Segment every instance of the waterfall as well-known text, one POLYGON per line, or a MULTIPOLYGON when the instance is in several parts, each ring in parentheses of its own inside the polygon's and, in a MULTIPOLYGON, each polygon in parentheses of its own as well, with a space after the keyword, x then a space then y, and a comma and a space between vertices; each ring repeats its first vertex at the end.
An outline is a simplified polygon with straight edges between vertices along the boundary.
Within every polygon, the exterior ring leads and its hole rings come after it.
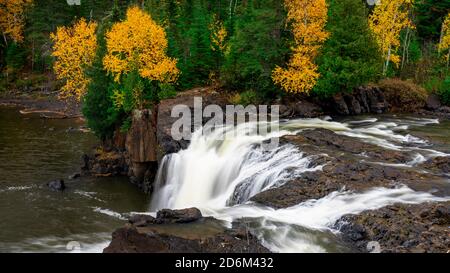
POLYGON ((261 124, 254 123, 230 127, 219 128, 206 135, 200 130, 194 133, 189 147, 175 154, 167 155, 163 160, 158 172, 150 211, 166 208, 178 209, 190 207, 199 207, 204 215, 212 216, 230 222, 243 218, 253 219, 256 233, 264 244, 273 251, 282 252, 321 252, 326 250, 320 243, 320 237, 314 236, 314 231, 338 232, 331 228, 336 221, 345 214, 356 214, 365 210, 376 209, 396 203, 414 204, 431 201, 443 201, 448 199, 436 197, 428 193, 416 192, 404 186, 396 188, 377 188, 363 193, 335 192, 318 200, 310 200, 289 208, 276 210, 250 202, 251 197, 270 188, 278 187, 305 172, 321 171, 323 166, 314 164, 314 156, 307 156, 295 146, 286 144, 266 149, 261 145, 272 138, 290 134, 295 134, 300 131, 316 128, 323 128, 375 144, 387 149, 418 151, 416 158, 412 159, 411 164, 423 161, 425 157, 435 156, 443 153, 419 146, 427 144, 423 140, 409 135, 402 135, 396 132, 396 127, 413 125, 422 126, 437 121, 423 119, 411 121, 405 125, 398 122, 382 122, 374 119, 345 123, 335 122, 328 119, 302 119, 282 122, 278 131, 263 135, 257 134, 256 127, 261 124), (415 143, 417 147, 402 146, 406 143, 415 143), (219 138, 225 133, 224 139, 219 138))

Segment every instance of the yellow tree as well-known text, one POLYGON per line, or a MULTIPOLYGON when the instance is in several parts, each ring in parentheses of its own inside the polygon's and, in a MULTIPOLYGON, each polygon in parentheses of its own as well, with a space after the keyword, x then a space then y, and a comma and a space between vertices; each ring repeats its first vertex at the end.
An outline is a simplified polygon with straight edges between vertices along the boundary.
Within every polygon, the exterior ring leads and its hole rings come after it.
POLYGON ((414 27, 410 19, 410 11, 414 0, 380 0, 376 6, 372 14, 369 18, 369 26, 375 35, 378 44, 381 50, 384 61, 383 70, 384 75, 387 72, 390 62, 393 62, 397 67, 401 60, 401 58, 396 53, 400 45, 400 35, 402 30, 406 28, 414 28, 414 27))
POLYGON ((447 64, 447 68, 448 70, 450 59, 450 13, 449 13, 444 20, 442 27, 441 34, 440 42, 438 46, 439 52, 440 54, 444 53, 444 58, 445 56, 447 64))
POLYGON ((209 27, 210 32, 211 48, 214 51, 219 51, 223 53, 226 49, 226 45, 225 41, 227 37, 228 34, 226 29, 223 23, 218 19, 217 20, 217 16, 214 16, 212 22, 209 27))
POLYGON ((137 7, 132 7, 127 10, 126 18, 124 21, 114 24, 110 31, 106 33, 107 54, 104 58, 103 62, 105 69, 115 77, 115 81, 119 82, 122 74, 126 74, 134 70, 138 71, 140 76, 147 79, 166 83, 173 82, 177 79, 179 72, 176 66, 177 62, 174 58, 169 58, 166 54, 168 44, 164 29, 155 22, 150 15, 146 13, 137 7))
POLYGON ((87 23, 84 18, 77 22, 71 27, 58 27, 55 33, 51 33, 51 38, 54 42, 52 55, 56 58, 53 68, 58 79, 65 81, 65 85, 61 88, 60 95, 60 99, 66 99, 74 97, 79 101, 86 92, 89 81, 85 74, 85 68, 91 66, 94 59, 97 47, 97 42, 96 33, 97 23, 93 22, 87 23))
POLYGON ((308 93, 315 85, 320 75, 317 70, 318 68, 314 62, 320 48, 329 35, 324 28, 327 21, 327 5, 325 0, 284 0, 284 5, 288 12, 287 19, 292 25, 292 30, 295 42, 293 49, 293 54, 286 68, 276 67, 273 72, 272 78, 275 83, 280 85, 285 91, 295 93, 308 93))
POLYGON ((33 0, 0 0, 0 29, 2 32, 6 43, 6 37, 9 37, 16 42, 23 42, 23 30, 25 22, 25 12, 28 7, 32 4, 33 0))

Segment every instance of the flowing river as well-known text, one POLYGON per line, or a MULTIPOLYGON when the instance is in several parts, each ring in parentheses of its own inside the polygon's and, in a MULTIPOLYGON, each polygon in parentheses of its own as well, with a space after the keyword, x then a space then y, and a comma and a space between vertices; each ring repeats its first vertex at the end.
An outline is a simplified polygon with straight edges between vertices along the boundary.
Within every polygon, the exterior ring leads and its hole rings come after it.
MULTIPOLYGON (((153 198, 148 198, 124 178, 83 178, 67 182, 68 189, 62 193, 50 191, 44 184, 54 179, 65 178, 79 170, 81 154, 92 150, 97 143, 93 135, 75 130, 84 124, 76 120, 51 120, 41 119, 37 116, 21 116, 16 108, 0 108, 0 220, 0 252, 69 252, 75 244, 75 251, 100 252, 108 243, 112 231, 123 225, 126 217, 135 212, 153 213, 162 208, 176 208, 199 207, 203 214, 223 220, 225 225, 243 218, 252 230, 270 250, 277 252, 344 252, 349 250, 338 242, 334 225, 344 214, 356 214, 366 210, 380 208, 397 202, 410 204, 445 201, 447 197, 437 197, 427 192, 420 192, 401 185, 395 188, 375 188, 359 193, 337 191, 317 200, 309 200, 288 208, 274 209, 253 203, 249 200, 255 195, 265 190, 280 186, 305 172, 320 172, 324 165, 310 164, 315 158, 305 154, 294 145, 284 144, 267 150, 262 148, 261 144, 273 137, 295 134, 303 130, 322 128, 388 149, 404 152, 412 155, 409 162, 395 167, 402 168, 414 168, 431 157, 446 156, 450 151, 450 122, 411 116, 369 116, 338 120, 324 119, 305 119, 282 121, 279 130, 267 135, 256 135, 255 124, 219 129, 208 135, 202 135, 200 131, 195 134, 188 149, 165 157, 158 172, 153 198), (219 141, 218 135, 225 132, 226 138, 219 141)), ((444 186, 450 189, 450 182, 444 186)))

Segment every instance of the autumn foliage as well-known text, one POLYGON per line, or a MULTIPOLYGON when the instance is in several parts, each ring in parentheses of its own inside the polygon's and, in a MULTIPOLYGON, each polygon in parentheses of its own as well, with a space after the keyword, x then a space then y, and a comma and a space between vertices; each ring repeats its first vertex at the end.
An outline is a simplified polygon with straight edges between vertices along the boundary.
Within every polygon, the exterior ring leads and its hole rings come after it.
POLYGON ((80 19, 73 27, 58 27, 55 33, 50 34, 54 43, 52 55, 56 58, 54 65, 54 70, 58 79, 66 81, 60 92, 60 98, 65 99, 75 97, 78 101, 85 94, 89 81, 85 74, 85 68, 91 65, 95 56, 97 45, 97 41, 95 33, 98 24, 94 22, 88 22, 84 19, 80 19))
POLYGON ((4 34, 2 35, 8 36, 16 42, 23 42, 23 30, 25 22, 25 10, 32 4, 33 0, 0 0, 0 31, 4 34))
POLYGON ((209 27, 211 34, 210 33, 211 44, 211 48, 213 51, 217 51, 224 52, 226 48, 226 44, 225 41, 227 37, 228 34, 223 22, 222 22, 214 16, 213 21, 210 25, 209 27))
POLYGON ((444 21, 442 26, 440 42, 438 46, 439 52, 444 54, 444 56, 446 59, 448 64, 450 57, 450 12, 446 17, 444 21))
POLYGON ((383 72, 386 73, 390 62, 393 62, 397 67, 401 60, 400 56, 397 55, 397 51, 400 46, 400 39, 401 31, 406 28, 412 28, 414 27, 411 21, 410 16, 413 0, 381 0, 379 4, 375 8, 372 15, 369 18, 369 25, 376 37, 377 41, 382 53, 382 56, 385 61, 383 72))
POLYGON ((149 80, 163 82, 173 82, 177 79, 179 72, 176 66, 176 60, 168 57, 166 54, 168 44, 164 29, 153 21, 150 15, 146 13, 137 7, 133 7, 128 9, 125 21, 114 24, 111 30, 106 33, 107 53, 103 61, 105 69, 114 76, 116 82, 120 82, 121 76, 130 72, 137 70, 140 76, 149 80))
POLYGON ((281 86, 285 91, 295 93, 308 93, 315 85, 319 77, 318 68, 314 61, 323 43, 327 38, 329 34, 324 30, 327 19, 327 5, 325 0, 284 0, 285 6, 288 12, 287 19, 292 25, 292 30, 295 42, 291 59, 287 65, 287 68, 276 67, 273 73, 273 81, 281 86))

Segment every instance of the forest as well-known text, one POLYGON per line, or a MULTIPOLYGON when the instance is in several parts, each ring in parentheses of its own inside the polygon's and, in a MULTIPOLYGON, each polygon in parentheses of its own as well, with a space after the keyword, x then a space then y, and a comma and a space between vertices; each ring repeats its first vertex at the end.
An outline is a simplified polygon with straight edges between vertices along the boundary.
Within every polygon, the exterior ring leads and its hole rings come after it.
POLYGON ((450 76, 449 72, 450 40, 450 0, 395 0, 391 1, 333 0, 150 0, 143 1, 105 0, 94 1, 0 0, 0 26, 3 36, 0 46, 0 92, 29 89, 50 82, 61 98, 83 104, 83 112, 91 129, 102 139, 110 137, 115 129, 127 130, 130 125, 130 113, 135 109, 150 108, 161 100, 172 97, 178 92, 200 86, 211 86, 229 95, 231 102, 238 104, 253 104, 299 96, 315 97, 325 99, 339 93, 351 92, 355 87, 387 81, 389 85, 408 86, 407 91, 419 95, 436 93, 444 103, 450 104, 450 76))

